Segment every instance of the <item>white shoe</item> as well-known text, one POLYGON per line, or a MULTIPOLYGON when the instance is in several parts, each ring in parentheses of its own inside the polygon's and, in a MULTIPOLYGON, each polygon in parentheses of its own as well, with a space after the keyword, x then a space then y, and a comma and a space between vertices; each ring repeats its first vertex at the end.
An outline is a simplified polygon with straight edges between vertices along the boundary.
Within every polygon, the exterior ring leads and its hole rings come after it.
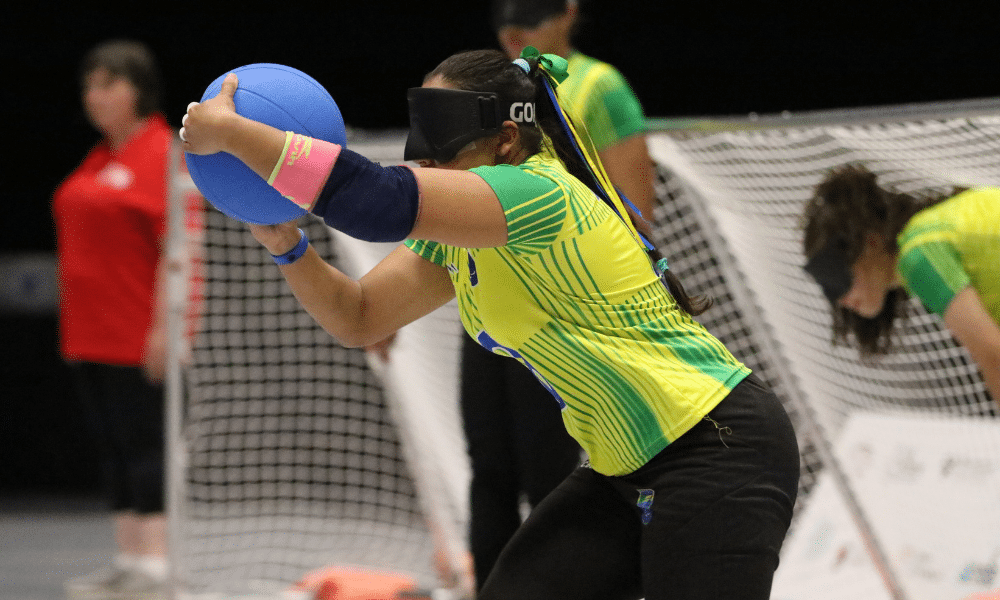
POLYGON ((90 574, 68 580, 64 584, 67 596, 71 600, 161 600, 166 598, 165 582, 154 578, 147 574, 139 571, 123 569, 116 565, 110 565, 90 574))
POLYGON ((113 563, 88 574, 72 578, 64 582, 64 587, 69 598, 86 598, 91 597, 98 598, 101 592, 109 590, 117 581, 125 576, 126 570, 117 564, 113 563))

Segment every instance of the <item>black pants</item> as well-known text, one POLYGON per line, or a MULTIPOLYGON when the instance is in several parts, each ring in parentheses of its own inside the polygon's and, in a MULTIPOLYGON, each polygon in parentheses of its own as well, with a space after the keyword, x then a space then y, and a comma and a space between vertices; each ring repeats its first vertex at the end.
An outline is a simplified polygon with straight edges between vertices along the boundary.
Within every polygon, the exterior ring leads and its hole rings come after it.
POLYGON ((462 350, 461 377, 461 404, 472 474, 470 489, 470 547, 473 558, 477 587, 481 587, 501 551, 521 524, 520 500, 522 493, 533 508, 580 464, 580 447, 565 430, 556 400, 535 378, 528 369, 514 360, 487 351, 466 336, 462 350))
POLYGON ((579 468, 532 512, 501 555, 477 599, 553 599, 742 600, 768 600, 781 546, 791 520, 799 473, 798 450, 792 426, 778 399, 753 376, 738 384, 728 397, 706 418, 637 471, 621 478, 601 475, 586 467, 579 468))
POLYGON ((73 369, 89 423, 101 450, 103 478, 107 499, 112 511, 132 510, 141 514, 162 513, 164 509, 164 398, 162 386, 150 383, 139 368, 91 363, 76 363, 73 369))

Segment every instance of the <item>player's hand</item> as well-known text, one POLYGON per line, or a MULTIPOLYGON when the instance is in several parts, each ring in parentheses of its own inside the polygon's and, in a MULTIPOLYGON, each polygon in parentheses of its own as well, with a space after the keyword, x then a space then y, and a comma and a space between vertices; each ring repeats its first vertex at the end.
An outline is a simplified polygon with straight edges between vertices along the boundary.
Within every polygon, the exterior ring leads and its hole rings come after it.
POLYGON ((143 348, 141 363, 143 373, 148 381, 154 383, 160 383, 164 381, 166 370, 166 332, 162 326, 154 326, 149 333, 143 348))
POLYGON ((394 343, 397 336, 396 331, 389 336, 382 340, 369 345, 365 346, 365 350, 375 356, 383 362, 388 362, 390 358, 390 352, 391 348, 394 343))
POLYGON ((235 111, 234 95, 238 85, 238 79, 235 73, 228 73, 224 79, 219 94, 212 98, 203 102, 193 102, 189 104, 185 115, 182 119, 180 134, 185 151, 201 155, 205 155, 227 150, 228 135, 236 120, 240 118, 235 111))
POLYGON ((264 246, 272 255, 277 256, 288 252, 298 244, 300 237, 295 221, 271 225, 249 224, 249 229, 254 238, 264 246))

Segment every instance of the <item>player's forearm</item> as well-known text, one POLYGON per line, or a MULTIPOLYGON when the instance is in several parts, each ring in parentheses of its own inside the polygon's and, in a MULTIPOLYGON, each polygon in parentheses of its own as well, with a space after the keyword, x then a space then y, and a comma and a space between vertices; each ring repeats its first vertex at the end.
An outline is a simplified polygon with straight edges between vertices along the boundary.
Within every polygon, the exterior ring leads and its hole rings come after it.
POLYGON ((293 293, 303 307, 322 328, 346 347, 359 347, 372 343, 380 339, 370 333, 364 319, 362 288, 360 284, 324 261, 313 248, 309 247, 304 256, 293 263, 280 266, 281 271, 293 293))
POLYGON ((237 158, 265 180, 269 178, 284 150, 286 136, 285 132, 260 122, 254 121, 233 113, 224 123, 221 134, 224 150, 237 158))
POLYGON ((166 371, 166 352, 167 334, 166 330, 167 312, 169 308, 167 300, 167 283, 168 271, 170 267, 169 260, 166 255, 162 255, 157 265, 156 274, 154 281, 154 300, 152 306, 152 317, 150 326, 145 338, 142 361, 145 374, 151 381, 162 381, 166 371))
POLYGON ((986 388, 994 401, 1000 405, 1000 363, 993 361, 992 364, 979 365, 981 374, 982 374, 986 388))
POLYGON ((958 292, 949 304, 943 316, 944 322, 954 336, 966 349, 978 368, 988 391, 996 402, 1000 403, 1000 327, 993 317, 986 309, 976 289, 970 285, 958 292))

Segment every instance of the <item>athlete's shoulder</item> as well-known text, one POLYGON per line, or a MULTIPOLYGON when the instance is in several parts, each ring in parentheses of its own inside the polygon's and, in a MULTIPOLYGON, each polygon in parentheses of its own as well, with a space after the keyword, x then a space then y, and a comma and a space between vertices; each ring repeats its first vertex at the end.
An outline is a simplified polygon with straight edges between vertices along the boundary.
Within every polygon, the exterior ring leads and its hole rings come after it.
POLYGON ((961 192, 943 203, 952 205, 948 207, 957 212, 987 216, 1000 214, 1000 187, 978 187, 961 192))
POLYGON ((618 69, 609 63, 582 53, 578 51, 574 51, 568 60, 568 70, 570 78, 576 80, 589 80, 593 82, 604 82, 604 85, 619 85, 625 82, 625 78, 618 69))
POLYGON ((534 191, 545 191, 560 183, 569 175, 558 159, 541 152, 531 156, 519 165, 504 164, 478 167, 470 169, 488 182, 499 193, 498 187, 503 189, 512 188, 530 189, 534 191))
POLYGON ((614 72, 618 72, 617 68, 605 61, 583 53, 579 51, 574 50, 567 59, 568 65, 568 69, 572 75, 574 67, 583 70, 595 69, 608 70, 614 72))
POLYGON ((175 133, 161 113, 154 113, 147 117, 140 130, 126 145, 123 152, 119 152, 117 156, 118 160, 138 166, 153 163, 162 165, 170 150, 175 133))
POLYGON ((992 187, 980 187, 963 191, 943 201, 923 209, 908 220, 901 233, 901 238, 909 239, 932 230, 947 230, 969 228, 975 229, 986 223, 995 223, 1000 217, 1000 188, 992 187))
POLYGON ((147 119, 144 129, 144 135, 156 140, 172 139, 174 135, 173 129, 171 128, 166 119, 161 113, 153 113, 147 119))

